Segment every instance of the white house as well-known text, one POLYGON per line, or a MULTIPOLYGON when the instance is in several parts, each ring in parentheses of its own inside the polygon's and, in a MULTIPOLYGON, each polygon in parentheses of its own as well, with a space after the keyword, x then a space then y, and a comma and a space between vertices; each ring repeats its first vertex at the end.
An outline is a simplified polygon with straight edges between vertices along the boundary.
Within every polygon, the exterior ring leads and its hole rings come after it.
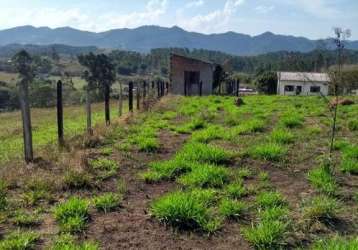
POLYGON ((277 94, 282 95, 322 95, 327 96, 329 92, 329 86, 330 80, 328 74, 322 73, 293 72, 278 72, 278 77, 277 94))

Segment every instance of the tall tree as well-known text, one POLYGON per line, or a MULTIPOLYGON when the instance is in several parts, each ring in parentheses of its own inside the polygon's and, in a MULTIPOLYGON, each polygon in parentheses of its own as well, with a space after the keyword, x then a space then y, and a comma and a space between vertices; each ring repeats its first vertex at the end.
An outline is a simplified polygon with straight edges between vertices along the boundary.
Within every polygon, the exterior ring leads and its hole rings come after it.
POLYGON ((31 57, 24 49, 16 54, 13 58, 14 65, 16 69, 19 74, 20 79, 19 84, 19 90, 20 104, 22 117, 23 127, 24 146, 25 160, 27 164, 33 161, 33 149, 32 140, 31 117, 29 99, 29 86, 32 82, 35 76, 35 72, 32 63, 33 61, 31 57))

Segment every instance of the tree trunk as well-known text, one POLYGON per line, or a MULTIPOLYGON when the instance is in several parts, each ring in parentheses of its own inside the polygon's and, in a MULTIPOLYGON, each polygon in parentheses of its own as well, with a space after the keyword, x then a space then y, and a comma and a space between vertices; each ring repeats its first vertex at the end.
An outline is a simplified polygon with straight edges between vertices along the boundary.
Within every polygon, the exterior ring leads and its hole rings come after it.
POLYGON ((87 132, 91 135, 93 135, 92 125, 91 108, 91 94, 90 87, 87 87, 86 94, 86 107, 87 123, 87 132))
POLYGON ((105 94, 104 92, 105 102, 105 121, 107 126, 111 125, 110 124, 110 86, 107 84, 105 84, 104 86, 104 90, 105 94))
POLYGON ((120 86, 119 99, 119 108, 118 113, 119 117, 121 117, 123 113, 123 93, 122 86, 122 82, 120 82, 120 86))
POLYGON ((58 134, 58 142, 60 147, 64 146, 64 135, 63 116, 63 109, 62 90, 62 82, 60 79, 57 83, 57 116, 58 134))
POLYGON ((137 83, 136 94, 136 104, 137 110, 140 110, 140 93, 141 95, 140 90, 140 85, 141 84, 137 83))
POLYGON ((145 81, 143 81, 143 92, 142 101, 142 105, 145 109, 146 102, 147 90, 147 82, 145 81))
POLYGON ((20 84, 20 104, 22 117, 23 127, 24 148, 25 160, 27 164, 33 161, 33 151, 32 138, 31 117, 29 102, 28 92, 28 83, 24 81, 23 80, 20 84))

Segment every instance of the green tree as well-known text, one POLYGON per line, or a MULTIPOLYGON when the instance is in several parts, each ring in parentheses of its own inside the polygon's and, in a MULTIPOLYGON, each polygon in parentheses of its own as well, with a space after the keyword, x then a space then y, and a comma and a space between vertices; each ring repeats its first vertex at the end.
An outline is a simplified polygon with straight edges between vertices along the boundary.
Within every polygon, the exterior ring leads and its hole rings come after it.
POLYGON ((277 93, 277 81, 278 81, 276 72, 270 71, 265 71, 257 76, 256 79, 256 84, 259 91, 263 93, 272 95, 277 93))

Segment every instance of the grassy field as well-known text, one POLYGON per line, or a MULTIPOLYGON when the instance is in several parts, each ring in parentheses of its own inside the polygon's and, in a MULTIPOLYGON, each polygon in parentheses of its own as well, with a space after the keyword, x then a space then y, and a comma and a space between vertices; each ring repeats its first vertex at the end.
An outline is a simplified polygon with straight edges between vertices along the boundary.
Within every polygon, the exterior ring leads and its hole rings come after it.
MULTIPOLYGON (((20 110, 16 112, 0 113, 0 141, 0 164, 8 161, 14 158, 22 157, 23 147, 22 126, 20 110)), ((54 144, 57 140, 57 125, 56 108, 49 108, 45 109, 31 109, 32 116, 33 138, 34 147, 35 151, 40 149, 49 144, 54 144)), ((86 117, 84 105, 79 106, 69 106, 64 108, 64 129, 67 139, 76 135, 82 135, 86 128, 86 117)), ((98 124, 104 122, 104 107, 103 103, 93 104, 93 123, 98 124)), ((112 118, 116 118, 118 114, 118 104, 112 101, 111 108, 111 114, 112 118)))
POLYGON ((1 226, 3 238, 0 243, 0 249, 118 249, 164 249, 168 248, 201 249, 358 249, 358 105, 339 106, 338 133, 332 160, 328 161, 330 126, 330 117, 327 103, 320 97, 249 96, 243 98, 245 105, 237 107, 233 97, 168 97, 164 98, 148 112, 134 114, 104 130, 99 129, 94 137, 88 139, 87 143, 73 146, 72 151, 54 161, 50 154, 62 154, 58 152, 49 152, 49 156, 29 169, 18 163, 3 166, 0 194, 1 226))

